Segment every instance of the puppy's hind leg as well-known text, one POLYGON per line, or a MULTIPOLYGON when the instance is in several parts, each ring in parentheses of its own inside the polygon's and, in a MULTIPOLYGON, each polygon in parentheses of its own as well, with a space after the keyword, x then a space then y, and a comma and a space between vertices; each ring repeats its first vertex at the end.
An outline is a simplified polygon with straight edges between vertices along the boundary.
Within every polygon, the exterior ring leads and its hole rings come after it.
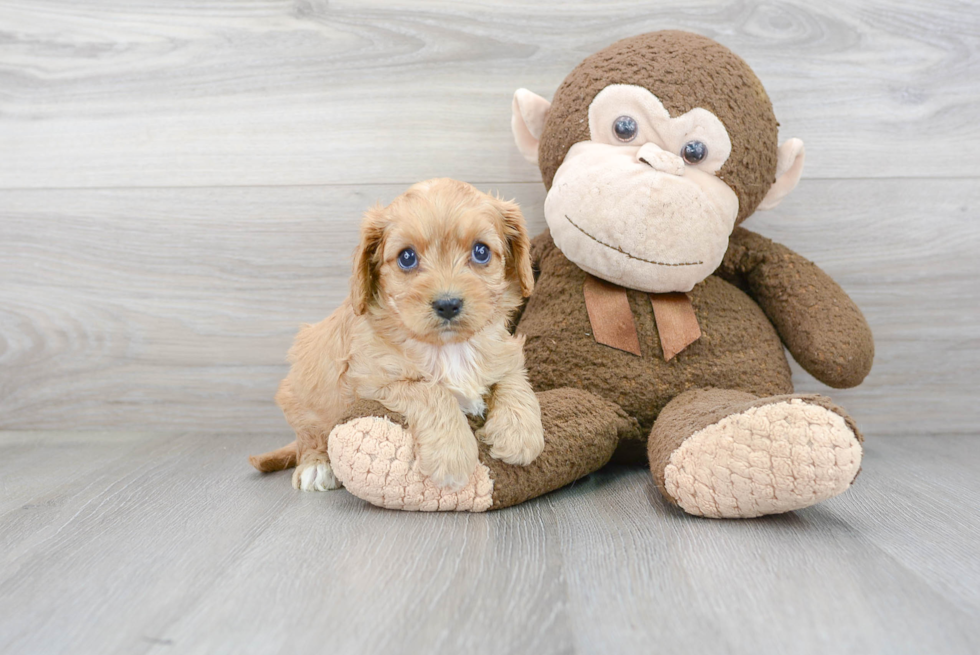
POLYGON ((327 448, 329 430, 314 428, 297 431, 297 440, 298 462, 292 477, 292 484, 294 488, 304 491, 326 491, 340 488, 342 484, 338 481, 331 468, 327 448))
POLYGON ((329 462, 318 461, 297 467, 293 475, 293 488, 304 491, 328 491, 337 489, 343 486, 334 474, 329 462))
POLYGON ((287 420, 296 432, 295 453, 293 460, 296 466, 292 478, 292 484, 295 489, 306 491, 325 491, 339 488, 343 485, 338 481, 331 468, 327 452, 328 436, 333 427, 333 421, 324 421, 299 403, 294 394, 288 377, 280 386, 276 400, 282 409, 287 420))

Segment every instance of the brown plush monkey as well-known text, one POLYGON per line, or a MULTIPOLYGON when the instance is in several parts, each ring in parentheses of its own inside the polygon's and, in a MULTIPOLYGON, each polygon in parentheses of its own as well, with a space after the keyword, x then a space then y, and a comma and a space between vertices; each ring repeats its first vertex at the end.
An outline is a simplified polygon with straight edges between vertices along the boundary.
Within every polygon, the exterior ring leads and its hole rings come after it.
POLYGON ((547 448, 529 467, 512 467, 484 455, 468 489, 453 495, 434 486, 414 470, 412 442, 401 418, 376 405, 360 403, 330 437, 333 469, 352 493, 381 506, 409 509, 498 509, 561 487, 615 459, 648 464, 663 497, 692 514, 714 517, 749 517, 803 508, 843 492, 858 474, 862 455, 860 432, 847 414, 821 395, 795 395, 783 345, 806 370, 833 388, 856 386, 870 372, 874 343, 863 315, 841 288, 815 265, 785 247, 737 226, 756 210, 774 207, 799 181, 804 158, 803 143, 794 138, 777 147, 777 123, 764 88, 746 63, 720 44, 693 34, 666 30, 625 39, 587 58, 564 80, 551 103, 523 89, 515 93, 512 125, 519 150, 540 167, 546 188, 545 214, 549 229, 532 244, 538 283, 515 328, 526 337, 525 354, 530 379, 540 398, 547 448))

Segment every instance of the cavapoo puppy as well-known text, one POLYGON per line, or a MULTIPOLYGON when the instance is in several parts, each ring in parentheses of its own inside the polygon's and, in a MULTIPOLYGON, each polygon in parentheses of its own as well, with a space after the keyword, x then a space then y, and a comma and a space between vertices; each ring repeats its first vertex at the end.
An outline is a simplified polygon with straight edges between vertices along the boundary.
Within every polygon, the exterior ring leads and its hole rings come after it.
POLYGON ((491 455, 510 464, 527 465, 540 454, 544 446, 539 404, 525 376, 522 339, 508 333, 508 320, 531 291, 534 281, 525 222, 517 205, 480 192, 468 184, 445 178, 418 183, 386 207, 376 206, 365 213, 354 262, 350 296, 324 322, 302 326, 288 355, 292 367, 275 397, 297 437, 295 444, 249 460, 260 470, 277 470, 296 465, 292 485, 301 490, 324 490, 340 487, 329 465, 327 437, 354 399, 376 400, 405 417, 418 442, 421 471, 442 487, 462 489, 478 463, 478 445, 464 414, 488 415, 480 436, 491 448, 491 455))

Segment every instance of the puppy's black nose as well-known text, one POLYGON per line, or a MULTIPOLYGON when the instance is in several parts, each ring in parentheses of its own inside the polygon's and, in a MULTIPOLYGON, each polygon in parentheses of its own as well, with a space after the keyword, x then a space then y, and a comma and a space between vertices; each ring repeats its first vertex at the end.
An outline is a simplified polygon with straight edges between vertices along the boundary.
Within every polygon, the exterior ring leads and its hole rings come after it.
POLYGON ((446 320, 452 320, 460 313, 464 301, 460 298, 443 298, 432 302, 433 309, 438 316, 446 320))

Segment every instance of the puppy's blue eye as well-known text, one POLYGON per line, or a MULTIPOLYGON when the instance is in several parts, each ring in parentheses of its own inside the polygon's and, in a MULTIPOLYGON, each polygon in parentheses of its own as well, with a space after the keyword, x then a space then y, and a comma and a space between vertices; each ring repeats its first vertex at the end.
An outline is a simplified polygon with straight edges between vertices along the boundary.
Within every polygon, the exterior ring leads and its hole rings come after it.
POLYGON ((477 242, 473 247, 472 254, 472 258, 475 263, 482 264, 486 264, 490 261, 492 254, 490 249, 485 243, 477 242))
POLYGON ((617 118, 614 123, 613 128, 615 135, 620 141, 627 142, 632 141, 636 136, 638 132, 637 122, 632 117, 623 115, 617 118))
POLYGON ((411 248, 406 248, 399 253, 397 261, 400 268, 405 271, 411 270, 417 267, 418 263, 418 258, 416 252, 411 248))

